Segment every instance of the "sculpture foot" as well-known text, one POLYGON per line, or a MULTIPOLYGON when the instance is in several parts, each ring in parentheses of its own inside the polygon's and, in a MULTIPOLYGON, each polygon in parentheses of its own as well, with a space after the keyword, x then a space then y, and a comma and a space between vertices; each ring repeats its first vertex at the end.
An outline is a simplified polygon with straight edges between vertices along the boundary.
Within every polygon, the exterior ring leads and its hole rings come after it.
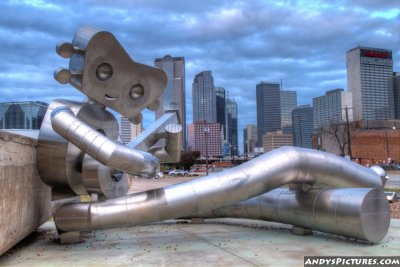
POLYGON ((73 232, 69 232, 61 233, 60 236, 60 244, 73 244, 78 243, 81 241, 80 237, 80 232, 76 231, 71 231, 73 232))

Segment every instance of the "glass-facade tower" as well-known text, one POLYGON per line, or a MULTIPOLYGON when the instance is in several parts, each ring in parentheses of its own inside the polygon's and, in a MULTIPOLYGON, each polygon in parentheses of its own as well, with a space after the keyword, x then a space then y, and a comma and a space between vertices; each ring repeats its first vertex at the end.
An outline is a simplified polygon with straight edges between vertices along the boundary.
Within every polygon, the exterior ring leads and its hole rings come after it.
POLYGON ((48 104, 43 102, 37 101, 28 101, 24 102, 10 102, 0 103, 0 129, 40 129, 40 128, 48 106, 48 104))
POLYGON ((294 146, 308 148, 312 148, 311 142, 312 138, 313 130, 313 108, 308 105, 303 105, 293 109, 292 113, 293 143, 294 146))
POLYGON ((394 103, 393 80, 393 70, 392 51, 385 49, 362 47, 359 46, 348 51, 346 55, 347 75, 348 90, 352 92, 354 115, 354 120, 386 120, 395 118, 394 103))
POLYGON ((174 57, 167 55, 162 58, 155 58, 155 66, 161 69, 166 73, 167 79, 167 84, 162 96, 159 100, 160 101, 160 105, 156 112, 156 119, 160 118, 167 110, 178 110, 183 130, 182 137, 182 142, 183 148, 185 148, 186 130, 186 112, 185 89, 185 61, 184 57, 174 57))
POLYGON ((295 91, 286 91, 286 90, 280 92, 280 96, 281 118, 281 128, 283 133, 292 133, 292 112, 297 106, 297 92, 295 91))
POLYGON ((215 92, 214 81, 211 71, 203 71, 196 75, 192 84, 192 91, 193 113, 193 122, 202 121, 206 121, 210 123, 217 122, 216 109, 216 96, 215 92))
POLYGON ((396 119, 400 119, 400 72, 398 72, 393 74, 394 93, 395 103, 395 117, 396 119))
POLYGON ((225 93, 225 89, 222 87, 215 87, 216 99, 216 118, 218 123, 220 123, 223 128, 224 140, 227 140, 226 137, 227 136, 226 131, 226 108, 225 93))
POLYGON ((238 111, 237 104, 234 99, 227 98, 226 102, 227 124, 227 140, 228 144, 232 146, 232 152, 234 155, 238 155, 238 149, 239 151, 238 142, 238 111))
POLYGON ((261 82, 256 85, 256 95, 257 117, 258 141, 258 146, 261 147, 262 143, 263 135, 270 132, 281 130, 281 113, 280 90, 280 83, 261 82))

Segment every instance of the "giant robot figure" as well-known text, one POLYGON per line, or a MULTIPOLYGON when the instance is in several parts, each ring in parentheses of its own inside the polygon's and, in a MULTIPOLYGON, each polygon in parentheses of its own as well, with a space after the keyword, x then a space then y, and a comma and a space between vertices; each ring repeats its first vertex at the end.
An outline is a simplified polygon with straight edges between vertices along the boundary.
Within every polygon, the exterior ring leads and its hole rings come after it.
POLYGON ((127 196, 130 183, 128 174, 149 178, 153 178, 161 162, 178 162, 180 158, 182 128, 176 110, 167 113, 126 146, 118 142, 118 123, 107 108, 113 109, 136 124, 142 120, 141 111, 145 108, 155 111, 159 104, 157 100, 161 95, 166 84, 166 76, 162 70, 137 63, 131 59, 111 33, 86 26, 77 31, 71 43, 63 43, 56 46, 59 56, 69 58, 69 69, 58 69, 55 73, 56 80, 64 84, 69 83, 88 97, 87 102, 77 102, 65 100, 55 100, 50 104, 40 131, 37 153, 37 163, 40 176, 53 190, 53 198, 60 200, 54 210, 54 220, 61 236, 68 233, 115 227, 128 226, 177 218, 201 217, 205 218, 232 217, 273 221, 292 224, 294 233, 315 230, 351 237, 371 242, 378 242, 386 235, 390 221, 390 209, 382 190, 386 177, 384 171, 376 166, 369 169, 342 158, 320 151, 291 147, 280 148, 229 170, 183 183, 127 196), (100 201, 84 202, 70 202, 70 197, 98 193, 100 201), (288 184, 289 189, 275 189, 288 184))

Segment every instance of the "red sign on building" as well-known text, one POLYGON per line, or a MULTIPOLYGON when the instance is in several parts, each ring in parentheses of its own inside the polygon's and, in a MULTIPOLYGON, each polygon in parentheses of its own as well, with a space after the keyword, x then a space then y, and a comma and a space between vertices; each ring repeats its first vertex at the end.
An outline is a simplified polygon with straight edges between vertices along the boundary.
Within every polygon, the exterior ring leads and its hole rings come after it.
POLYGON ((361 56, 367 57, 378 58, 391 59, 392 57, 391 52, 375 50, 370 50, 362 49, 361 52, 361 56))

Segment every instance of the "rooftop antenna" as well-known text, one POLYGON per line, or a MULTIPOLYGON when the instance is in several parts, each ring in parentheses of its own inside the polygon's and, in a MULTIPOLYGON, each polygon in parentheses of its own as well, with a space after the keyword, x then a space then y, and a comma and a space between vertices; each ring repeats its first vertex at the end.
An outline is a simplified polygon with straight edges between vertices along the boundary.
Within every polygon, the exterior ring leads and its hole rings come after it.
POLYGON ((284 80, 280 79, 280 85, 282 91, 283 89, 283 81, 284 80))

